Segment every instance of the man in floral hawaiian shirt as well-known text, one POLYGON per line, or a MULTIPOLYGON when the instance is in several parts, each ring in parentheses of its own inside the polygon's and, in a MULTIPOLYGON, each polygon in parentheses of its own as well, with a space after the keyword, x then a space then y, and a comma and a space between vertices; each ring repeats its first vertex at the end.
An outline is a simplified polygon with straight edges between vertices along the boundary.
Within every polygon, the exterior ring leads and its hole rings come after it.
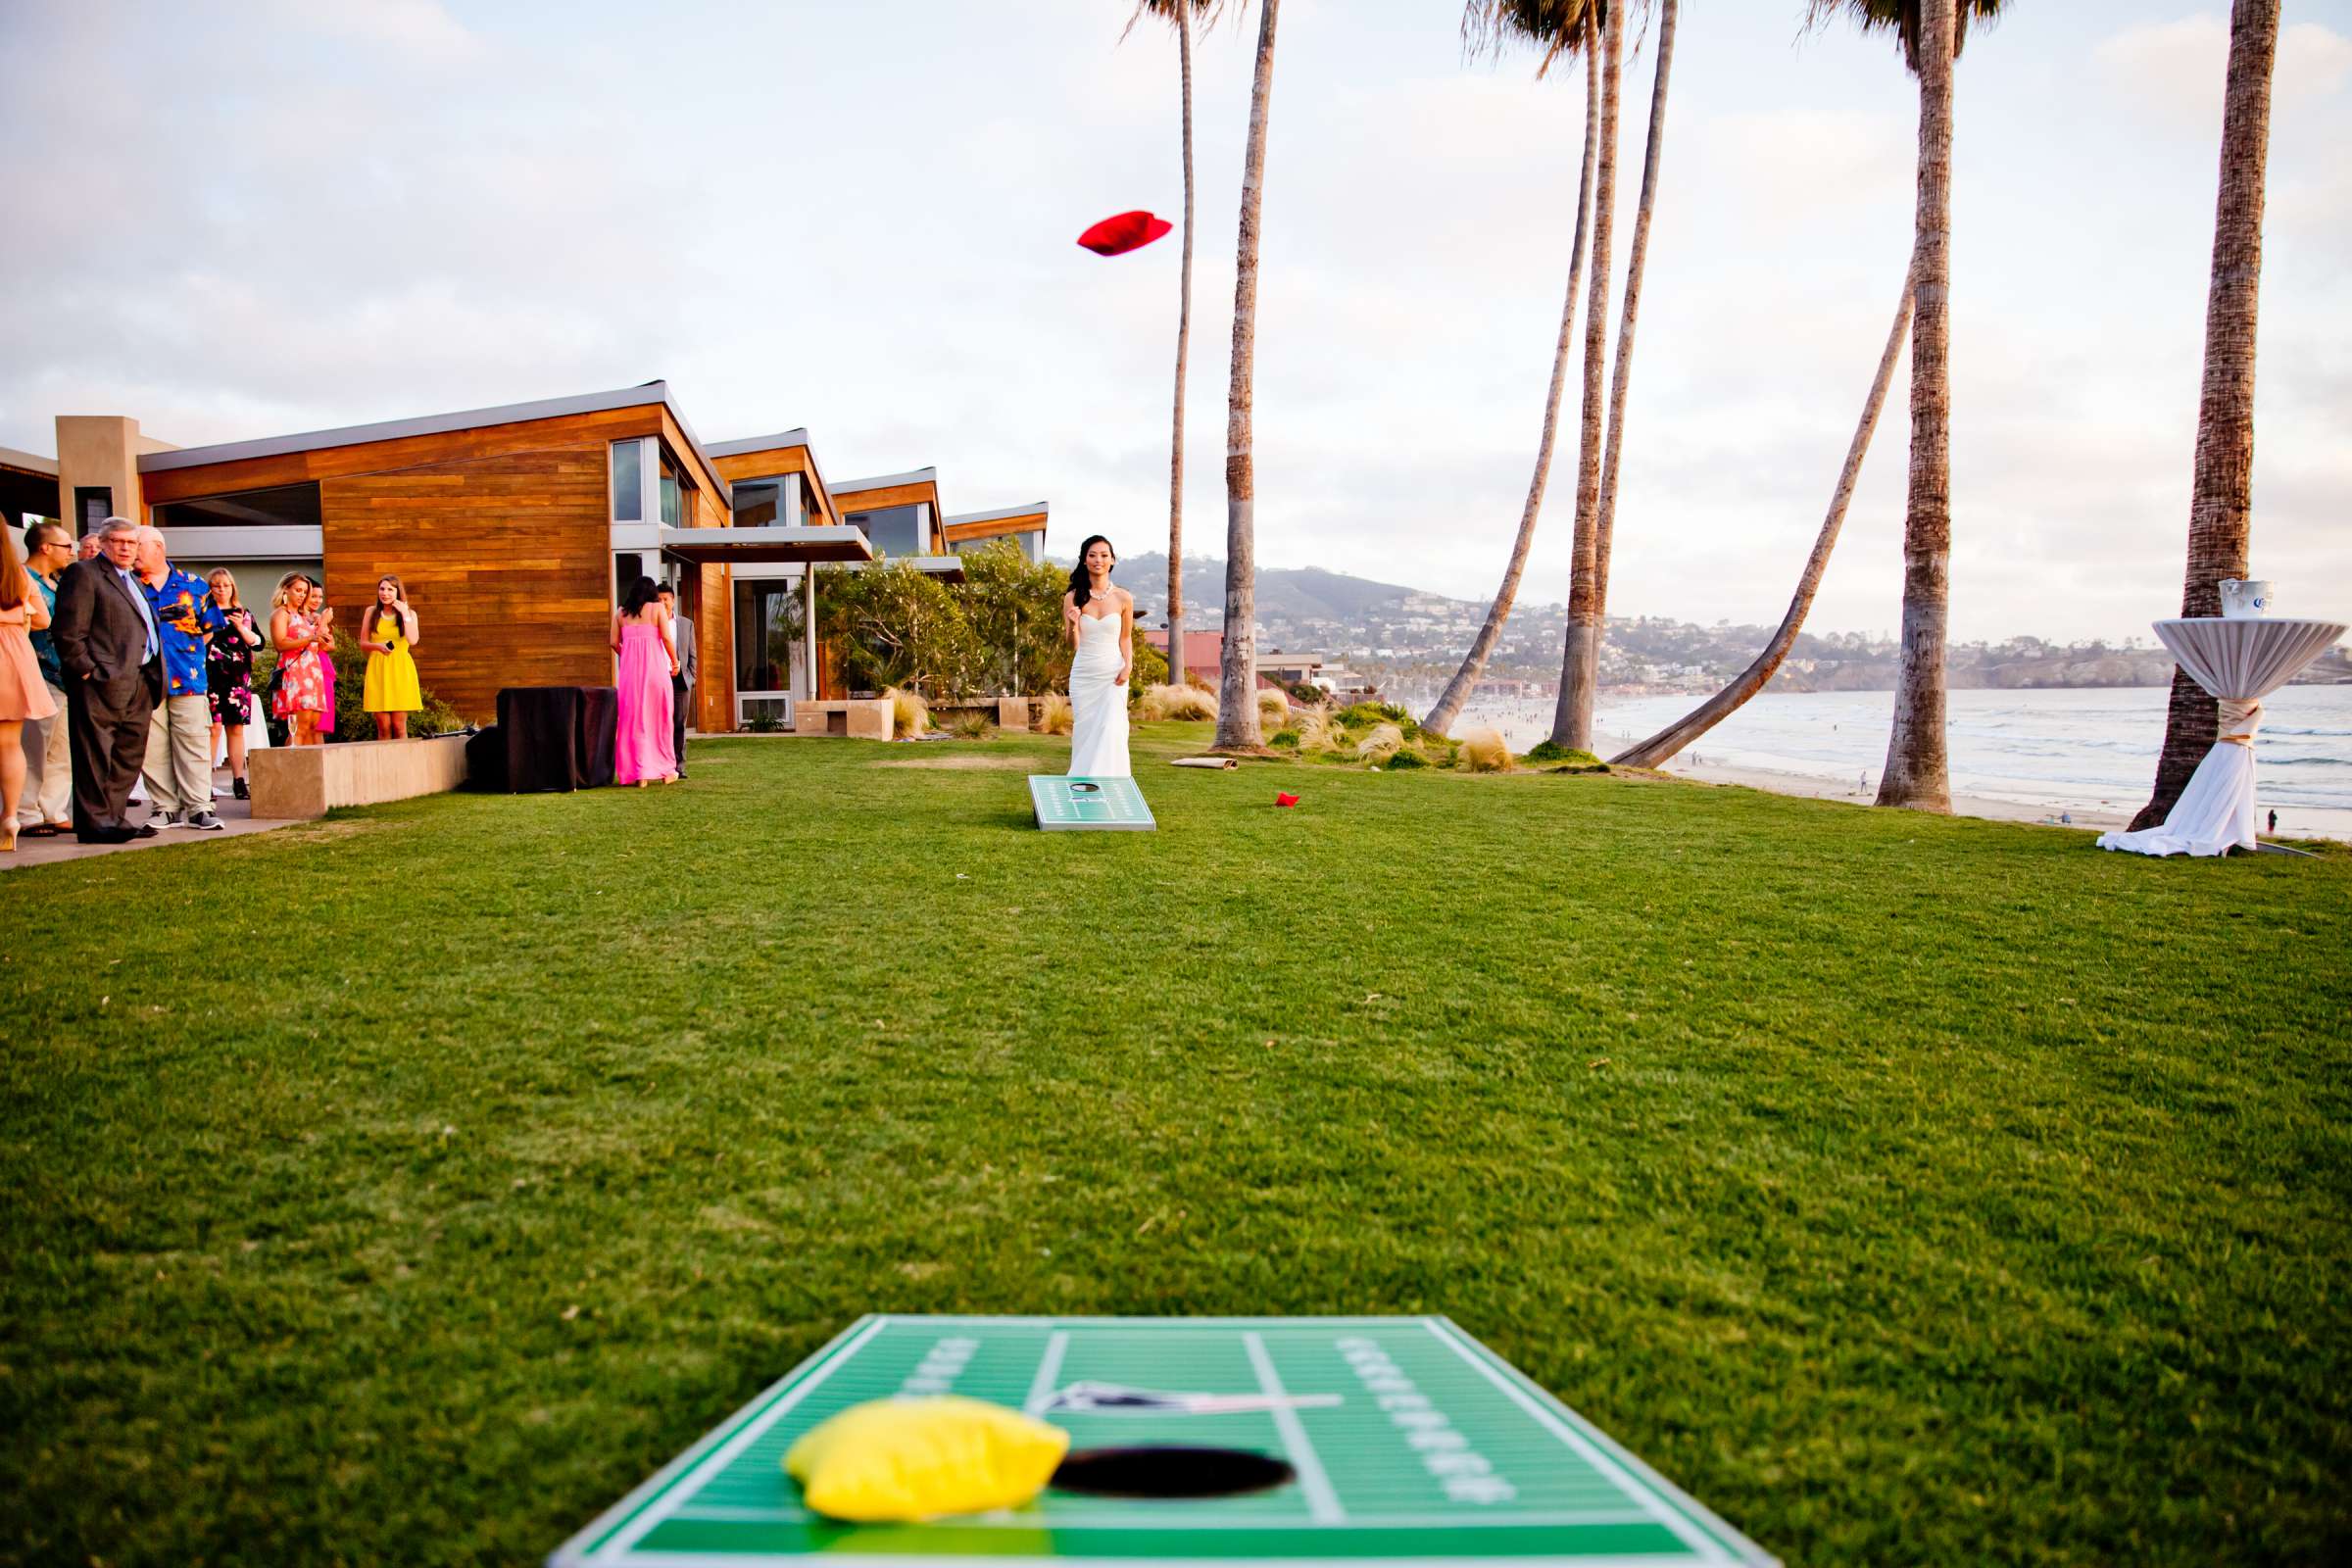
POLYGON ((214 604, 207 584, 171 564, 161 529, 140 527, 136 571, 159 627, 166 692, 152 712, 143 772, 157 826, 220 832, 223 825, 212 809, 211 725, 205 641, 210 633, 225 629, 225 619, 214 604))

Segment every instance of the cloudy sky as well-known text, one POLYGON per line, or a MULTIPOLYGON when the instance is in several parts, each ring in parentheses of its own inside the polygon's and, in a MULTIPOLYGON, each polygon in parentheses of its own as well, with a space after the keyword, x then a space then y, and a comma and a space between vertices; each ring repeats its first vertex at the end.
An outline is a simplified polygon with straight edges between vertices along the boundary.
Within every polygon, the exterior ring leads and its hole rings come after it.
MULTIPOLYGON (((1072 245, 1084 223, 1128 207, 1181 211, 1174 41, 1149 24, 1119 42, 1130 0, 740 0, 734 4, 476 4, 462 0, 270 0, 146 6, 104 0, 0 0, 0 180, 13 220, 0 270, 0 444, 50 453, 56 413, 131 413, 157 437, 190 445, 668 379, 705 441, 808 424, 830 477, 937 466, 951 511, 1051 499, 1056 551, 1102 530, 1131 554, 1163 545, 1176 242, 1106 262, 1072 245)), ((1530 467, 1573 227, 1582 73, 1537 81, 1528 58, 1464 64, 1452 0, 1286 0, 1272 107, 1257 359, 1258 555, 1483 599, 1498 577, 1530 467)), ((1958 74, 1954 290, 1954 633, 2128 636, 2178 605, 2227 49, 2223 0, 2024 0, 2012 20, 1973 37, 1958 74)), ((1799 0, 1687 0, 1629 421, 1611 610, 1704 620, 1775 620, 1820 517, 1888 323, 1909 241, 1916 93, 1887 43, 1798 31, 1799 0)), ((2274 121, 2259 381, 2253 562, 2292 609, 2352 604, 2352 0, 2288 0, 2274 121)), ((1222 461, 1235 220, 1255 12, 1197 51, 1200 193, 1187 530, 1196 550, 1223 555, 1222 461)), ((1896 624, 1905 419, 1896 394, 1812 626, 1881 632, 1896 624)), ((1524 593, 1565 598, 1572 490, 1561 465, 1524 593)), ((1626 228, 1653 63, 1646 48, 1626 69, 1626 228)))

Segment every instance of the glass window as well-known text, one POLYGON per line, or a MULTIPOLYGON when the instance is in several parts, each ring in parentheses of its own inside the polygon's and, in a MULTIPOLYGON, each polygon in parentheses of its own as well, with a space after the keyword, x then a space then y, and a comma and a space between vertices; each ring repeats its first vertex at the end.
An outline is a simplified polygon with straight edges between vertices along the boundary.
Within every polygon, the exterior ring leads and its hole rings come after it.
POLYGON ((640 521, 643 515, 642 443, 634 439, 612 444, 612 518, 617 521, 640 521))
POLYGON ((664 452, 660 462, 660 502, 662 522, 672 527, 684 526, 684 498, 685 490, 675 466, 664 452))
POLYGON ((738 483, 732 486, 733 504, 732 521, 735 526, 748 527, 771 526, 777 523, 781 492, 780 486, 774 483, 755 484, 738 483))
POLYGON ((844 521, 862 530, 877 554, 900 556, 926 554, 925 509, 920 503, 847 514, 844 521))
POLYGON ((321 514, 318 485, 308 483, 157 505, 154 509, 154 522, 167 529, 174 527, 321 526, 321 514))
POLYGON ((735 586, 735 613, 734 634, 736 686, 739 692, 782 692, 791 690, 794 643, 800 614, 796 598, 801 584, 787 579, 739 580, 735 586))

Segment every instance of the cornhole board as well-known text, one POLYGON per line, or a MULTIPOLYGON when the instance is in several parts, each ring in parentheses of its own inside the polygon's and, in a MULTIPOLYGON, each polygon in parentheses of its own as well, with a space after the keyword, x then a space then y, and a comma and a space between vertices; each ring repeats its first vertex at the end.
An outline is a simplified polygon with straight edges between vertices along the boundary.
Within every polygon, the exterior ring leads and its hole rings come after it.
POLYGON ((1152 831, 1156 824, 1133 777, 1096 779, 1080 776, 1030 775, 1028 780, 1038 827, 1045 830, 1111 830, 1152 831))
POLYGON ((974 1568, 1052 1563, 1289 1561, 1394 1565, 1771 1564, 1762 1550, 1444 1317, 1278 1318, 1091 1318, 873 1315, 859 1320, 555 1551, 552 1568, 724 1568, 728 1565, 802 1565, 820 1554, 862 1565, 968 1560, 974 1568), (1069 1429, 1075 1447, 1176 1443, 1251 1448, 1287 1458, 1297 1478, 1270 1492, 1214 1499, 1135 1501, 1048 1491, 1029 1506, 914 1525, 843 1525, 809 1514, 780 1462, 796 1439, 837 1411, 872 1398, 952 1392, 1024 1408, 1069 1429), (1167 1393, 1275 1396, 1298 1403, 1220 1413, 1055 1408, 1075 1383, 1108 1383, 1167 1393))

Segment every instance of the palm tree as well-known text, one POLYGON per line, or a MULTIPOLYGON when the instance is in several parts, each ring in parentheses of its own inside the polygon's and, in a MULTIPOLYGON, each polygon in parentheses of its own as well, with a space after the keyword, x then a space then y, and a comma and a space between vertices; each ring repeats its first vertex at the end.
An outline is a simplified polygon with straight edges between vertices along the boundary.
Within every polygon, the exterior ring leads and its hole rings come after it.
POLYGON ((1914 305, 1911 281, 1905 278, 1897 314, 1830 506, 1788 611, 1764 649, 1746 668, 1727 686, 1673 724, 1610 760, 1617 764, 1654 768, 1695 741, 1764 688, 1785 660, 1802 626, 1838 538, 1889 387, 1894 368, 1909 333, 1914 305))
POLYGON ((1586 644, 1592 639, 1592 611, 1596 561, 1594 523, 1598 506, 1609 275, 1612 254, 1623 24, 1616 5, 1603 2, 1596 20, 1601 92, 1600 138, 1596 159, 1592 255, 1587 317, 1578 481, 1571 549, 1571 583, 1562 664, 1563 672, 1551 740, 1584 749, 1590 744, 1590 699, 1585 700, 1585 724, 1576 724, 1570 672, 1586 668, 1586 644))
POLYGON ((1228 537, 1219 717, 1214 743, 1219 750, 1262 750, 1254 672, 1254 539, 1252 439, 1252 375, 1260 220, 1272 65, 1280 0, 1261 0, 1237 245, 1237 274, 1230 375, 1227 474, 1228 537))
POLYGON ((1178 36, 1182 116, 1182 153, 1184 195, 1180 303, 1175 368, 1171 449, 1167 620, 1170 631, 1170 681, 1180 685, 1184 679, 1182 552, 1185 415, 1194 249, 1195 182, 1192 72, 1192 31, 1196 17, 1204 28, 1213 25, 1224 0, 1139 0, 1126 27, 1128 33, 1147 13, 1169 20, 1178 36))
POLYGON ((1572 593, 1569 631, 1571 648, 1564 651, 1560 709, 1566 712, 1565 728, 1555 710, 1555 742, 1589 751, 1600 647, 1605 631, 1605 611, 1633 346, 1661 161, 1666 103, 1679 12, 1678 0, 1661 0, 1658 50, 1641 193, 1631 247, 1608 416, 1608 432, 1592 527, 1592 573, 1582 636, 1572 593))
POLYGON ((1587 69, 1586 123, 1574 243, 1538 452, 1518 529, 1500 587, 1461 664, 1423 722, 1424 729, 1446 735, 1480 677, 1513 607, 1542 508, 1554 448, 1561 398, 1573 341, 1578 291, 1586 258, 1592 213, 1591 198, 1598 144, 1600 104, 1596 0, 1556 0, 1551 5, 1533 0, 1470 0, 1464 16, 1464 35, 1473 50, 1499 48, 1507 37, 1527 38, 1545 49, 1537 73, 1540 79, 1562 54, 1583 53, 1587 69))
MULTIPOLYGON (((2219 612, 2218 581, 2248 575, 2256 332, 2271 91, 2280 20, 2280 0, 2233 0, 2216 222, 2212 260, 2182 616, 2210 616, 2219 612)), ((2216 736, 2217 703, 2181 671, 2176 670, 2152 798, 2129 825, 2134 830, 2164 821, 2216 736)))
POLYGON ((1808 24, 1818 25, 1838 15, 1849 16, 1864 31, 1892 30, 1920 86, 1915 244, 1910 272, 1913 300, 1911 389, 1912 431, 1904 547, 1905 571, 1899 666, 1889 746, 1877 804, 1948 813, 1950 809, 1945 734, 1945 654, 1948 618, 1949 497, 1949 251, 1953 72, 1971 16, 1990 20, 2003 10, 2007 0, 1808 0, 1808 24))

